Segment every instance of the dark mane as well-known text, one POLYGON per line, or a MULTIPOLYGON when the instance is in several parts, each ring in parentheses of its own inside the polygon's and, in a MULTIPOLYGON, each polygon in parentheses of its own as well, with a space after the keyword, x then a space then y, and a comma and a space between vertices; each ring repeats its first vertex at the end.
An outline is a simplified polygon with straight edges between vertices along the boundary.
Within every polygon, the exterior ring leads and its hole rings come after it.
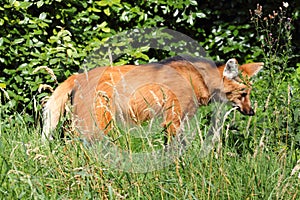
POLYGON ((225 62, 223 61, 216 61, 215 64, 218 68, 219 67, 225 65, 225 62))
POLYGON ((158 62, 160 64, 166 64, 177 61, 183 61, 188 60, 180 56, 175 56, 173 57, 167 58, 158 62))
POLYGON ((176 56, 168 58, 164 60, 157 62, 160 64, 168 64, 172 62, 183 61, 188 61, 193 63, 198 62, 202 62, 210 64, 213 66, 217 66, 218 67, 224 65, 224 62, 220 62, 220 61, 215 62, 206 58, 201 57, 197 57, 185 55, 183 56, 176 56))

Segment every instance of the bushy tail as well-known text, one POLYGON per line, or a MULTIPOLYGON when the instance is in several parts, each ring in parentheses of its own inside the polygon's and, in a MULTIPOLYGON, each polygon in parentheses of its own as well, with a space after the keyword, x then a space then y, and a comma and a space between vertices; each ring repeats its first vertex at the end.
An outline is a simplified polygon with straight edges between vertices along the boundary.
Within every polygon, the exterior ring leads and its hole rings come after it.
POLYGON ((59 121, 61 114, 63 114, 65 110, 65 106, 72 91, 74 87, 77 75, 72 75, 72 76, 58 86, 56 90, 53 93, 45 105, 44 109, 43 110, 43 124, 42 139, 44 140, 48 138, 48 139, 52 139, 51 132, 51 131, 55 129, 59 121))

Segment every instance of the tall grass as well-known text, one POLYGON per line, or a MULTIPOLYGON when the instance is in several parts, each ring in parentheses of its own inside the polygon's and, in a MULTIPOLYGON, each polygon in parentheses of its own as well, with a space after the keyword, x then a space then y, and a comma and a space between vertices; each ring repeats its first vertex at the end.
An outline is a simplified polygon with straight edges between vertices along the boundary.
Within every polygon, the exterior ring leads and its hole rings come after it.
MULTIPOLYGON (((9 119, 1 119, 5 124, 1 129, 0 149, 1 153, 0 162, 1 175, 0 180, 0 193, 1 199, 92 199, 96 198, 107 199, 299 199, 299 180, 296 173, 291 176, 291 171, 295 166, 294 159, 296 149, 284 151, 279 154, 269 150, 269 144, 267 136, 261 138, 254 134, 250 136, 255 142, 251 147, 248 143, 240 144, 238 148, 234 145, 226 145, 232 143, 230 136, 221 141, 223 147, 218 150, 213 151, 205 157, 200 158, 199 153, 201 149, 201 136, 197 135, 192 144, 184 154, 167 167, 160 170, 146 173, 130 173, 111 169, 96 156, 89 149, 83 142, 75 138, 63 140, 59 139, 49 142, 42 142, 39 127, 28 127, 25 119, 17 114, 9 119)), ((252 117, 251 122, 254 127, 260 124, 252 117)), ((237 120, 230 123, 238 123, 237 120)))

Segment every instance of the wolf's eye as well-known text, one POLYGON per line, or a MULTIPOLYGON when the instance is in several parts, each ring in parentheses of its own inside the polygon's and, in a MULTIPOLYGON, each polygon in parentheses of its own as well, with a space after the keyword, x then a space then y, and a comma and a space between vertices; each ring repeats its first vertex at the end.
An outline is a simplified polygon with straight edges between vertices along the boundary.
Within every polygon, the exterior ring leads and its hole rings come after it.
POLYGON ((242 97, 246 97, 247 96, 247 92, 246 94, 245 92, 241 94, 242 97))

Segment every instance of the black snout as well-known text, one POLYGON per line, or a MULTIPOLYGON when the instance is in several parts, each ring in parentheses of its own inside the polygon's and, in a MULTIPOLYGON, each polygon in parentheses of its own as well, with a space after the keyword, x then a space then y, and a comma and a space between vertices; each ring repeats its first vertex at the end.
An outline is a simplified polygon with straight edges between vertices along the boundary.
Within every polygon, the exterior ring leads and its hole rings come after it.
POLYGON ((236 109, 244 115, 252 116, 256 115, 255 114, 254 110, 251 108, 250 109, 248 112, 240 109, 241 108, 236 109))
POLYGON ((255 114, 254 110, 253 110, 251 107, 248 115, 250 116, 254 116, 255 114))

